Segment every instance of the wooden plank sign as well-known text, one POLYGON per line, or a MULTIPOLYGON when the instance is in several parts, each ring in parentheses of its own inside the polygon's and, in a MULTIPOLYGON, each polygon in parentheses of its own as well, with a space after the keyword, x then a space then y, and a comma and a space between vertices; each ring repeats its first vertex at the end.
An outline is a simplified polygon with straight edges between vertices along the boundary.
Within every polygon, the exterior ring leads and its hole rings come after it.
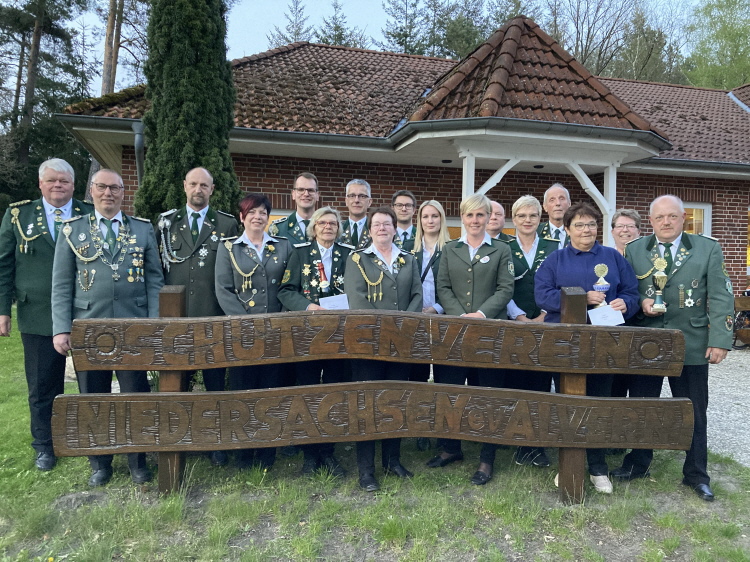
POLYGON ((158 451, 200 451, 279 446, 290 444, 355 441, 399 437, 447 437, 500 444, 551 447, 602 447, 688 449, 692 440, 693 410, 688 399, 607 399, 534 392, 409 382, 380 381, 203 394, 185 393, 60 395, 55 399, 52 419, 55 454, 61 456, 158 451))
POLYGON ((249 316, 178 318, 75 320, 71 337, 76 370, 120 369, 139 370, 185 370, 266 363, 292 362, 315 359, 368 358, 397 362, 455 364, 471 367, 491 367, 576 373, 627 373, 678 376, 681 370, 685 344, 682 332, 628 327, 601 327, 582 325, 525 323, 385 311, 369 314, 362 311, 317 311, 249 316))

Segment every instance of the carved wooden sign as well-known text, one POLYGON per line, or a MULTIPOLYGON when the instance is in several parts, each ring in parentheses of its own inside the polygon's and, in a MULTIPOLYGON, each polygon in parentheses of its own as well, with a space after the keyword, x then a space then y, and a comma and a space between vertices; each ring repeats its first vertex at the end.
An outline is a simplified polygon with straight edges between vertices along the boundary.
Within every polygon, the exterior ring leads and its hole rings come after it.
POLYGON ((398 362, 456 364, 474 367, 492 367, 579 373, 628 373, 679 376, 684 355, 684 337, 681 331, 624 327, 600 327, 581 325, 525 323, 385 311, 370 314, 363 311, 318 311, 308 312, 224 317, 75 320, 71 339, 76 370, 119 369, 142 370, 178 370, 336 358, 370 358, 398 362))
POLYGON ((198 451, 280 446, 288 444, 355 441, 395 437, 438 436, 501 444, 552 447, 601 447, 688 449, 692 440, 693 410, 688 399, 606 399, 512 390, 388 381, 200 394, 185 393, 60 395, 55 399, 52 422, 55 453, 60 456, 151 451, 198 451))

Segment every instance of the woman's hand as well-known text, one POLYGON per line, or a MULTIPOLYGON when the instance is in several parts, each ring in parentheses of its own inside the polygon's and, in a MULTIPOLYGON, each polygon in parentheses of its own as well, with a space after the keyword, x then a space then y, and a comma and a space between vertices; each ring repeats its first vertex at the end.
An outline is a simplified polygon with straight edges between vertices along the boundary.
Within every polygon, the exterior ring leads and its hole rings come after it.
POLYGON ((594 291, 587 291, 587 305, 598 305, 605 301, 606 295, 604 292, 594 291))
POLYGON ((627 306, 623 299, 619 298, 613 300, 609 303, 611 307, 615 310, 620 312, 624 314, 627 310, 627 306))
POLYGON ((431 314, 437 314, 437 312, 435 308, 431 306, 430 307, 426 307, 422 309, 423 314, 424 313, 431 314))

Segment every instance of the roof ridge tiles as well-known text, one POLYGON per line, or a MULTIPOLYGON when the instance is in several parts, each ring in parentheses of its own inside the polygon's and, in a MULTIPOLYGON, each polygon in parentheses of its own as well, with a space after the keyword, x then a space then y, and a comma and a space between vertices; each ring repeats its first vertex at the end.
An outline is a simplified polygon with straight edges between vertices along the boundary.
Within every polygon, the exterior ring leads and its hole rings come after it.
MULTIPOLYGON (((664 86, 687 89, 706 91, 724 92, 725 93, 731 91, 726 89, 702 87, 686 84, 676 84, 633 79, 620 78, 616 77, 596 76, 597 79, 604 80, 649 85, 664 86)), ((750 84, 747 84, 734 89, 742 88, 746 86, 750 86, 750 84)))

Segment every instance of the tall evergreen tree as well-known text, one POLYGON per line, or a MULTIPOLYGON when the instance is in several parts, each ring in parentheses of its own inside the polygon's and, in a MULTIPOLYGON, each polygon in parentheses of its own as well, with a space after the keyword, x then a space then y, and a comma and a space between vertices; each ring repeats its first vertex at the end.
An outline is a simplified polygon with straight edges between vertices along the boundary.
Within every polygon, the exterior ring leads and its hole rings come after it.
POLYGON ((135 206, 138 214, 154 220, 161 211, 184 205, 183 180, 187 171, 196 166, 206 167, 213 175, 216 188, 210 204, 229 212, 235 212, 240 194, 228 147, 229 133, 234 124, 235 93, 230 66, 226 59, 226 3, 222 0, 153 0, 151 16, 148 28, 149 56, 145 69, 147 80, 146 96, 152 102, 149 111, 144 115, 147 149, 143 184, 136 194, 135 206))
POLYGON ((274 31, 267 35, 269 44, 269 48, 274 48, 291 43, 301 41, 311 41, 314 36, 314 31, 313 26, 307 26, 308 16, 305 16, 305 8, 302 0, 292 0, 288 6, 288 12, 284 14, 287 24, 283 31, 277 26, 274 27, 274 31))
POLYGON ((364 31, 356 27, 352 28, 348 27, 346 15, 343 12, 343 6, 339 0, 332 0, 333 15, 329 18, 323 18, 323 24, 320 29, 315 32, 316 39, 319 43, 349 47, 368 48, 369 44, 369 40, 364 31))
POLYGON ((425 18, 424 9, 420 0, 386 0, 382 5, 389 18, 382 32, 386 40, 378 43, 379 47, 385 50, 409 54, 424 55, 427 47, 424 34, 425 18))

